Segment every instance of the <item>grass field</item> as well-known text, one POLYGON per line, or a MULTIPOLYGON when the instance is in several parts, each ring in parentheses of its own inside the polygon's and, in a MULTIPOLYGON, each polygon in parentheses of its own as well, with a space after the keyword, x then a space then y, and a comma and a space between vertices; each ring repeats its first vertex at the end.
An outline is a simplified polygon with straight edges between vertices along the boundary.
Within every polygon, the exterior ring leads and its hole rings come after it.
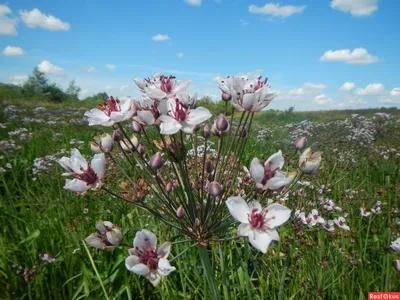
MULTIPOLYGON (((212 259, 214 273, 222 299, 367 299, 370 291, 400 291, 400 273, 393 267, 400 254, 389 247, 400 234, 400 126, 399 111, 342 111, 338 112, 280 113, 258 113, 245 151, 244 162, 248 168, 252 157, 267 158, 280 149, 284 152, 292 151, 294 138, 307 135, 309 145, 324 152, 322 168, 317 176, 303 178, 285 202, 293 211, 291 221, 279 228, 280 241, 268 249, 267 256, 255 251, 246 239, 210 243, 208 249, 212 259), (336 227, 331 233, 320 226, 307 226, 293 215, 300 201, 308 214, 314 208, 324 206, 330 199, 341 209, 340 216, 345 215, 349 231, 336 227), (361 216, 360 208, 365 208, 371 215, 361 216)), ((0 212, 0 291, 0 299, 212 299, 195 247, 190 249, 172 263, 177 270, 164 279, 156 289, 145 279, 127 271, 124 262, 136 231, 145 228, 155 233, 162 242, 174 236, 174 232, 144 211, 121 202, 100 191, 80 196, 63 189, 64 183, 63 172, 55 161, 63 156, 69 156, 70 149, 77 148, 85 155, 91 156, 89 144, 95 135, 103 133, 105 128, 88 126, 83 115, 87 108, 71 108, 55 105, 46 107, 41 103, 0 103, 0 189, 1 195, 0 212), (94 230, 95 222, 100 219, 110 221, 123 228, 123 245, 108 253, 89 247, 82 241, 94 230), (50 254, 55 260, 49 263, 40 258, 44 254, 50 254)), ((189 246, 184 243, 173 244, 171 257, 178 255, 189 246)), ((325 213, 324 218, 339 217, 339 210, 325 213)), ((105 179, 117 186, 119 179, 111 174, 105 179)), ((228 235, 235 236, 236 225, 228 235)), ((288 165, 296 168, 295 162, 288 165)))

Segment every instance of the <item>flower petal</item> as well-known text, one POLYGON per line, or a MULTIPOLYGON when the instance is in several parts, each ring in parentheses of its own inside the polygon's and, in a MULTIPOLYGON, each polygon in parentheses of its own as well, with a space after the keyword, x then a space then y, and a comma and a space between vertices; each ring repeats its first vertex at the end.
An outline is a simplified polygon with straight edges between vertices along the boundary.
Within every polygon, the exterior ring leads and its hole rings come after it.
POLYGON ((246 223, 241 223, 239 226, 237 233, 240 236, 245 236, 252 237, 253 235, 253 230, 252 232, 250 224, 246 223))
POLYGON ((156 249, 157 241, 157 237, 151 232, 145 229, 142 230, 137 232, 133 242, 134 248, 138 248, 138 249, 143 251, 150 248, 151 249, 156 249))
POLYGON ((269 168, 271 170, 282 169, 282 168, 284 164, 284 158, 280 149, 278 152, 270 156, 266 162, 265 161, 265 166, 269 168))
POLYGON ((267 213, 266 214, 266 218, 268 219, 268 223, 267 226, 271 228, 271 229, 279 226, 283 224, 290 218, 291 210, 285 206, 278 204, 271 204, 265 209, 267 213))
POLYGON ((117 246, 121 242, 122 238, 122 234, 120 230, 116 228, 115 228, 106 233, 107 239, 111 244, 117 246))
POLYGON ((158 286, 158 285, 161 281, 161 275, 157 274, 159 273, 154 273, 150 272, 147 276, 148 279, 154 287, 158 286))
POLYGON ((141 263, 139 263, 139 259, 138 257, 134 255, 131 255, 127 257, 125 261, 125 265, 128 270, 138 275, 146 275, 150 272, 149 268, 145 265, 141 263))
POLYGON ((242 223, 249 223, 248 218, 249 213, 250 215, 250 210, 248 205, 245 200, 241 197, 239 196, 235 196, 237 197, 229 197, 226 203, 231 214, 234 218, 242 223))
POLYGON ((272 237, 267 231, 255 230, 254 233, 254 237, 249 239, 250 244, 258 250, 262 252, 262 253, 266 253, 268 248, 268 247, 272 241, 273 240, 272 237))
POLYGON ((167 258, 169 256, 171 248, 171 242, 166 242, 159 247, 158 246, 157 252, 157 256, 161 258, 167 258))
POLYGON ((158 274, 162 276, 166 276, 170 274, 172 271, 176 270, 176 268, 170 265, 169 261, 168 260, 164 258, 160 258, 158 262, 158 274))
POLYGON ((182 125, 177 121, 171 117, 169 116, 164 115, 160 116, 158 120, 162 121, 161 122, 160 127, 160 133, 169 135, 177 133, 182 127, 182 125))
POLYGON ((259 182, 261 182, 264 176, 264 168, 260 162, 258 158, 253 158, 253 159, 250 166, 250 172, 251 176, 256 183, 259 182))
POLYGON ((91 167, 96 174, 99 179, 100 179, 104 176, 106 169, 105 161, 105 157, 104 153, 100 153, 102 154, 95 154, 94 157, 91 162, 91 167))
POLYGON ((209 110, 203 107, 197 107, 199 108, 189 110, 189 114, 187 119, 186 122, 192 125, 200 124, 205 121, 209 119, 212 115, 209 110))
POLYGON ((91 188, 91 185, 89 185, 85 182, 81 180, 77 179, 69 180, 68 178, 65 183, 64 188, 65 189, 71 190, 72 192, 76 192, 81 193, 85 192, 91 188))
POLYGON ((105 245, 100 238, 93 234, 90 234, 85 240, 86 243, 91 246, 98 249, 104 249, 105 245))

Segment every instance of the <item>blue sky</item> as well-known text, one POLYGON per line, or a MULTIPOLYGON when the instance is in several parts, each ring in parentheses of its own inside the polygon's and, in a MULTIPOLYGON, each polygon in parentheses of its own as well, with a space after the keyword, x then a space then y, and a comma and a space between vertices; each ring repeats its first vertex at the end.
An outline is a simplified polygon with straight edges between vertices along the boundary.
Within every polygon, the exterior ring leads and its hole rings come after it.
POLYGON ((102 91, 118 96, 128 95, 136 97, 140 94, 132 81, 132 77, 148 77, 159 71, 175 75, 179 79, 189 79, 193 81, 192 93, 197 91, 202 96, 206 95, 219 100, 220 92, 214 78, 218 76, 246 74, 250 77, 261 75, 269 77, 269 83, 278 95, 269 108, 284 109, 294 105, 296 110, 308 110, 354 108, 385 106, 400 106, 400 41, 395 29, 400 27, 398 16, 400 1, 362 0, 282 0, 278 3, 261 0, 189 0, 150 1, 140 0, 101 1, 97 0, 41 1, 17 1, 0 2, 0 82, 22 83, 36 65, 52 80, 64 88, 72 78, 82 87, 82 97, 102 91))

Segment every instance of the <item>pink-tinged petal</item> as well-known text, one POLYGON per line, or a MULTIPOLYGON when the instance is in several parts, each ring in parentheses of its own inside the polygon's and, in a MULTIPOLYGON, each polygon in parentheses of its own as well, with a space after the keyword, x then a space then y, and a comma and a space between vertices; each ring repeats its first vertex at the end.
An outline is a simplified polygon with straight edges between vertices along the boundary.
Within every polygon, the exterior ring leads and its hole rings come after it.
POLYGON ((161 121, 160 128, 160 133, 169 135, 177 133, 182 127, 182 125, 177 121, 171 117, 170 116, 162 115, 157 119, 161 121))
POLYGON ((101 179, 104 175, 106 170, 105 157, 104 153, 100 153, 102 154, 95 154, 94 157, 91 162, 91 167, 96 174, 99 179, 101 179))
POLYGON ((147 276, 147 277, 150 282, 154 287, 158 286, 158 285, 161 281, 161 275, 157 274, 159 273, 154 273, 150 272, 147 276))
POLYGON ((139 249, 143 251, 149 248, 152 249, 156 249, 157 243, 157 237, 151 232, 145 229, 142 230, 137 232, 133 242, 134 247, 139 249))
POLYGON ((141 91, 145 91, 144 90, 143 80, 140 78, 133 78, 133 80, 138 87, 141 91))
POLYGON ((89 111, 85 112, 85 114, 84 115, 88 117, 89 126, 95 125, 112 126, 114 123, 104 112, 98 109, 92 109, 89 111))
POLYGON ((251 211, 254 209, 256 209, 260 211, 261 212, 262 208, 261 204, 258 201, 254 200, 252 201, 248 204, 250 212, 251 211))
POLYGON ((281 149, 278 152, 270 156, 266 162, 265 161, 265 166, 268 166, 270 170, 274 170, 278 168, 281 170, 284 164, 284 160, 281 149))
POLYGON ((168 101, 160 101, 157 108, 161 115, 167 115, 168 113, 169 108, 168 107, 168 101))
POLYGON ((168 260, 164 258, 160 258, 158 262, 158 274, 162 276, 166 276, 170 274, 172 271, 176 270, 176 268, 170 265, 169 261, 168 260))
POLYGON ((246 94, 243 96, 243 100, 242 107, 247 111, 251 111, 254 105, 254 99, 255 101, 254 94, 246 94))
POLYGON ((75 155, 71 157, 69 161, 72 169, 75 174, 81 174, 85 171, 86 171, 88 167, 88 163, 87 162, 82 156, 78 155, 75 155))
POLYGON ((125 265, 128 270, 138 275, 146 275, 150 272, 149 268, 145 265, 141 263, 137 262, 139 261, 137 256, 132 255, 128 257, 127 257, 125 261, 125 265))
POLYGON ((249 223, 248 216, 249 218, 250 211, 249 207, 245 200, 241 197, 239 196, 235 196, 237 197, 229 197, 226 203, 230 213, 236 220, 242 223, 249 223))
POLYGON ((62 157, 58 162, 64 169, 70 172, 72 169, 70 163, 70 159, 67 157, 62 157))
POLYGON ((171 248, 171 242, 166 242, 159 247, 158 246, 157 252, 157 256, 161 258, 167 258, 169 256, 171 248))
POLYGON ((245 109, 238 104, 233 102, 232 103, 232 104, 237 111, 242 112, 245 110, 245 109))
POLYGON ((105 234, 107 230, 105 226, 104 225, 103 221, 100 220, 96 222, 96 226, 95 226, 97 231, 99 231, 99 232, 104 234, 104 232, 105 234))
POLYGON ((122 239, 122 234, 120 230, 116 228, 115 228, 106 233, 107 239, 112 245, 119 245, 122 239))
POLYGON ((261 182, 264 176, 264 169, 258 158, 253 158, 253 159, 250 166, 250 172, 251 176, 255 182, 261 182))
POLYGON ((267 183, 267 187, 272 190, 275 190, 288 185, 294 180, 295 176, 296 175, 288 175, 284 172, 278 171, 273 178, 270 179, 267 183))
POLYGON ((212 115, 209 110, 203 107, 198 107, 198 108, 190 110, 189 113, 187 120, 186 119, 187 123, 194 125, 199 124, 209 119, 212 115))
POLYGON ((259 230, 254 230, 254 236, 253 238, 249 238, 249 241, 252 246, 261 252, 265 254, 266 253, 269 246, 273 239, 272 239, 271 235, 268 234, 268 232, 259 230))
POLYGON ((158 88, 154 86, 150 86, 146 88, 145 87, 145 92, 150 98, 160 100, 166 97, 167 95, 167 94, 158 88))
POLYGON ((194 125, 190 124, 189 124, 185 121, 183 122, 181 122, 182 130, 183 131, 186 133, 193 133, 194 127, 194 125))
POLYGON ((91 185, 87 185, 87 183, 81 180, 77 179, 75 179, 71 180, 67 179, 65 185, 64 184, 64 189, 67 189, 73 191, 71 192, 76 192, 81 193, 85 192, 91 188, 91 185))
POLYGON ((145 110, 141 111, 138 111, 137 114, 137 118, 134 119, 138 119, 138 122, 143 125, 150 125, 154 124, 155 120, 153 113, 149 111, 145 110))
POLYGON ((238 228, 237 234, 240 236, 246 236, 248 237, 253 236, 253 230, 252 230, 250 225, 251 224, 241 223, 238 228))
POLYGON ((285 206, 278 204, 271 204, 265 209, 266 213, 266 217, 268 220, 267 226, 271 228, 271 229, 279 226, 283 224, 290 218, 291 210, 285 206))
POLYGON ((86 238, 85 241, 87 244, 93 247, 98 249, 102 249, 103 250, 105 246, 101 239, 96 236, 92 234, 86 238))
POLYGON ((175 94, 181 94, 185 92, 189 87, 191 83, 191 81, 189 80, 180 80, 182 81, 178 81, 174 87, 172 93, 175 94))
POLYGON ((118 100, 120 100, 120 104, 119 104, 121 112, 126 112, 130 110, 132 106, 132 102, 133 102, 132 98, 128 97, 123 97, 118 100))
POLYGON ((273 241, 279 241, 279 235, 276 229, 271 229, 273 230, 268 230, 267 232, 271 237, 273 241))

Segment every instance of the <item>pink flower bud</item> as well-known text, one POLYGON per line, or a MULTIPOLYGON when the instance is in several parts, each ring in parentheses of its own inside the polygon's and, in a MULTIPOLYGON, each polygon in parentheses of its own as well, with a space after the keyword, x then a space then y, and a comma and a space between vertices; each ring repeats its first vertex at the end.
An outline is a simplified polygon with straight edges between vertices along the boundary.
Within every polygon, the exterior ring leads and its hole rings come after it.
POLYGON ((112 135, 113 140, 119 142, 121 139, 122 141, 123 135, 119 130, 115 130, 112 135))
POLYGON ((212 173, 214 170, 214 164, 209 160, 207 161, 206 161, 205 165, 205 169, 207 173, 212 173))
POLYGON ((142 131, 142 127, 141 126, 138 122, 134 121, 132 121, 132 128, 133 132, 138 133, 140 133, 142 131))
POLYGON ((247 137, 247 129, 243 126, 239 134, 240 137, 243 138, 247 137))
POLYGON ((400 260, 396 260, 395 263, 395 269, 398 270, 396 271, 400 273, 400 260))
POLYGON ((133 100, 131 105, 131 109, 132 109, 134 115, 136 115, 138 110, 140 109, 140 108, 136 100, 133 100))
POLYGON ((141 155, 145 154, 146 152, 147 151, 145 146, 141 144, 140 143, 137 147, 137 152, 141 155))
POLYGON ((175 188, 172 182, 168 182, 166 186, 166 191, 169 192, 174 192, 175 190, 175 188))
POLYGON ((217 130, 221 131, 222 132, 228 129, 229 124, 224 114, 220 114, 216 121, 216 126, 217 130))
POLYGON ((209 184, 209 186, 208 191, 211 196, 216 197, 220 195, 222 189, 220 184, 214 181, 209 184))
POLYGON ((200 129, 200 125, 199 124, 195 124, 193 128, 194 131, 198 131, 200 129))
POLYGON ((152 156, 151 155, 150 162, 150 166, 154 169, 158 169, 162 167, 163 163, 162 156, 161 157, 161 152, 157 152, 157 153, 152 156))
POLYGON ((185 213, 184 208, 181 206, 180 205, 176 211, 176 214, 178 218, 183 218, 185 213))
POLYGON ((196 211, 200 212, 198 211, 200 211, 202 207, 200 203, 197 203, 196 206, 196 211))
POLYGON ((307 138, 305 137, 301 137, 297 139, 296 140, 294 144, 295 148, 300 151, 306 148, 307 142, 307 138))
POLYGON ((195 220, 195 225, 194 223, 195 227, 196 227, 200 225, 201 223, 199 219, 197 217, 195 220))
POLYGON ((208 138, 210 135, 210 133, 208 125, 205 125, 203 129, 202 135, 204 138, 208 138))
POLYGON ((230 92, 223 92, 222 95, 222 99, 223 101, 227 101, 231 100, 232 97, 230 92))

